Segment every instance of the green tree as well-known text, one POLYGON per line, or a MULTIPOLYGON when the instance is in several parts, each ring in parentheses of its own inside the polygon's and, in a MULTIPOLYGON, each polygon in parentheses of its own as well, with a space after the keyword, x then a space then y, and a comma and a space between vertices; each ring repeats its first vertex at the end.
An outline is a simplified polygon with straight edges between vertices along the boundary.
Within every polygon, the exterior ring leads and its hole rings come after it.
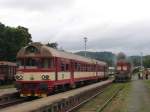
POLYGON ((0 23, 0 60, 15 61, 16 59, 16 55, 20 48, 26 45, 30 42, 32 42, 31 37, 32 39, 31 34, 29 34, 28 29, 24 27, 20 26, 19 26, 16 28, 3 25, 5 24, 0 23))
POLYGON ((46 45, 49 47, 51 47, 55 49, 58 49, 58 45, 57 42, 53 42, 55 43, 47 43, 46 45))
POLYGON ((144 56, 143 64, 145 68, 150 68, 150 55, 146 55, 148 56, 144 56))

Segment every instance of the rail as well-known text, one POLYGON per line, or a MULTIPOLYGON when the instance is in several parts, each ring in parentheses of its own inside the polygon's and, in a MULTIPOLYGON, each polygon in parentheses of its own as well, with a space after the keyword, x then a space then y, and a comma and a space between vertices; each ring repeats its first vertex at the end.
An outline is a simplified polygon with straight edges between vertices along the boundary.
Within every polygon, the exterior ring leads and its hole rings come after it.
POLYGON ((0 102, 0 109, 10 106, 17 104, 22 103, 25 101, 27 101, 27 99, 25 98, 21 99, 15 99, 8 101, 4 102, 0 102))
POLYGON ((124 87, 122 87, 117 90, 116 91, 113 95, 109 98, 108 99, 101 107, 96 110, 96 112, 102 112, 113 99, 117 96, 119 92, 123 90, 124 87))
MULTIPOLYGON (((97 109, 96 112, 102 112, 113 99, 114 98, 116 97, 121 90, 123 90, 124 86, 122 87, 121 87, 114 92, 114 94, 107 98, 106 102, 104 102, 102 106, 97 109)), ((75 112, 77 110, 83 105, 91 100, 97 96, 101 94, 105 91, 105 90, 106 89, 102 90, 90 97, 79 104, 73 107, 66 112, 75 112)))

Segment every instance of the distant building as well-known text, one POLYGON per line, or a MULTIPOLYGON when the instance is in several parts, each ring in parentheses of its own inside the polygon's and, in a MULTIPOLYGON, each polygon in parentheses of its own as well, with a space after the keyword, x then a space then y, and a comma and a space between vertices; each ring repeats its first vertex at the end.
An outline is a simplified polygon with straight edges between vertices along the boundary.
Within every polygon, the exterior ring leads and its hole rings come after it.
POLYGON ((115 73, 115 67, 109 67, 108 70, 108 74, 110 75, 114 75, 115 73))

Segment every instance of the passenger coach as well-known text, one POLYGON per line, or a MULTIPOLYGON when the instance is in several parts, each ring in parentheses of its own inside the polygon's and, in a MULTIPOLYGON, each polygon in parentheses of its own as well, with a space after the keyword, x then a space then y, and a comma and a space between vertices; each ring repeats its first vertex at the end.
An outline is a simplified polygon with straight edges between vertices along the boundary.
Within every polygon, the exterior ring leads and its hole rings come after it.
POLYGON ((92 59, 87 58, 70 53, 57 50, 41 44, 39 43, 32 43, 25 47, 24 47, 18 52, 17 57, 19 67, 15 76, 16 82, 16 86, 19 91, 21 96, 45 96, 54 91, 61 88, 72 87, 73 89, 76 85, 80 85, 81 83, 94 82, 106 79, 108 78, 107 71, 107 64, 104 62, 99 61, 92 59))

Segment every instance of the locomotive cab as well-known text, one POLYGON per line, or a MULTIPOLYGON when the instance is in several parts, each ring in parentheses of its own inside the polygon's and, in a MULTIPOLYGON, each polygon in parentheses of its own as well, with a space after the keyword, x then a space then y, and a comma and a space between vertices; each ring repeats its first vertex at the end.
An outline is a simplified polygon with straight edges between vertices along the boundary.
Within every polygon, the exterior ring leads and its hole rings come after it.
POLYGON ((32 45, 24 49, 24 52, 21 52, 24 54, 19 53, 24 57, 18 57, 17 61, 19 66, 17 72, 16 76, 15 74, 16 84, 16 88, 18 89, 22 96, 33 96, 31 95, 38 96, 46 95, 48 94, 47 92, 49 88, 49 91, 51 87, 47 85, 49 84, 47 83, 51 83, 51 79, 54 80, 55 69, 54 62, 54 58, 52 57, 41 56, 41 51, 39 51, 38 47, 32 45))

